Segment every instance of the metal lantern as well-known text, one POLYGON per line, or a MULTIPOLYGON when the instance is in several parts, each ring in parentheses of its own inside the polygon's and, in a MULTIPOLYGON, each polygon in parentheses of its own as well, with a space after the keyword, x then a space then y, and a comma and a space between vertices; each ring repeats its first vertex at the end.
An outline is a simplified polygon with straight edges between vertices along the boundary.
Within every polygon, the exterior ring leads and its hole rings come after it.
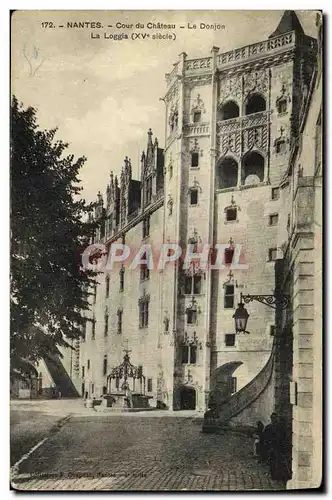
POLYGON ((245 308, 243 303, 241 302, 240 302, 233 316, 235 320, 235 329, 236 333, 241 333, 239 332, 247 333, 251 333, 246 330, 248 318, 249 318, 249 314, 245 308))

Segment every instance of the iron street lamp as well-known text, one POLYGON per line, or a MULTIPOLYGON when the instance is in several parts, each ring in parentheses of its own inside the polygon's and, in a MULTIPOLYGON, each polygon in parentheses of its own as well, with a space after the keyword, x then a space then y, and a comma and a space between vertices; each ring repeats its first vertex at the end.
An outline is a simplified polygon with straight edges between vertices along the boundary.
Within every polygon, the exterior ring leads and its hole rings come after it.
POLYGON ((235 329, 236 333, 241 333, 239 332, 247 333, 251 333, 246 330, 247 323, 249 316, 249 314, 245 308, 243 303, 242 302, 242 296, 233 317, 235 320, 235 329))
POLYGON ((246 330, 249 314, 243 305, 255 300, 268 306, 274 309, 280 308, 284 310, 288 308, 290 301, 289 296, 281 294, 275 295, 249 295, 251 294, 243 295, 241 292, 240 298, 240 302, 233 316, 235 320, 235 329, 236 333, 251 333, 246 330))

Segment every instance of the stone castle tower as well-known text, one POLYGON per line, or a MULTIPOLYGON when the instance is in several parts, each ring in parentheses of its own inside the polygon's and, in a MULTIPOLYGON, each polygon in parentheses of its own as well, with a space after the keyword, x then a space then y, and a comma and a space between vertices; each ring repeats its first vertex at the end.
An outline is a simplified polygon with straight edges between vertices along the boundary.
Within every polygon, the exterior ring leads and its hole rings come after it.
MULTIPOLYGON (((247 268, 221 271, 210 271, 199 277, 199 269, 193 271, 191 293, 189 284, 185 294, 181 293, 181 282, 188 280, 178 272, 164 271, 162 295, 164 308, 172 312, 172 327, 176 335, 199 344, 197 364, 190 366, 181 364, 181 353, 174 351, 174 406, 181 407, 181 386, 190 379, 197 392, 198 407, 205 407, 209 393, 217 389, 220 398, 238 390, 254 378, 267 361, 272 346, 275 320, 273 311, 258 303, 250 305, 250 335, 234 336, 233 310, 240 298, 240 292, 254 294, 272 294, 275 286, 274 261, 282 256, 283 249, 277 247, 279 220, 288 216, 279 202, 279 185, 286 171, 292 143, 297 125, 303 88, 308 88, 315 60, 316 41, 305 34, 295 13, 287 10, 274 33, 265 41, 223 53, 215 46, 210 55, 200 59, 190 59, 182 52, 172 72, 166 75, 167 91, 165 98, 167 127, 165 154, 165 200, 174 200, 171 214, 165 216, 165 238, 174 241, 189 242, 191 238, 207 243, 229 244, 230 253, 240 244, 247 268), (188 312, 193 303, 198 312, 194 324, 188 323, 188 312), (231 380, 236 369, 236 382, 231 380)), ((169 366, 169 378, 173 368, 169 366)), ((167 351, 164 358, 170 359, 167 351)))

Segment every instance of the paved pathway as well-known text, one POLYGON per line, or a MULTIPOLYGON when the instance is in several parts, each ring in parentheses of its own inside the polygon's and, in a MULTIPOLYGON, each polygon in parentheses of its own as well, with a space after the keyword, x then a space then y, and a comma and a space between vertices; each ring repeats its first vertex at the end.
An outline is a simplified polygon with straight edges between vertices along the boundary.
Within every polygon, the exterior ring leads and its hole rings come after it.
POLYGON ((127 414, 119 416, 82 417, 78 416, 71 417, 57 432, 50 435, 49 439, 19 466, 18 474, 12 478, 12 487, 21 490, 125 490, 129 491, 166 490, 214 491, 229 490, 269 490, 284 489, 283 485, 271 480, 267 468, 258 463, 252 455, 252 439, 229 431, 219 435, 202 434, 199 421, 191 416, 186 417, 127 414))

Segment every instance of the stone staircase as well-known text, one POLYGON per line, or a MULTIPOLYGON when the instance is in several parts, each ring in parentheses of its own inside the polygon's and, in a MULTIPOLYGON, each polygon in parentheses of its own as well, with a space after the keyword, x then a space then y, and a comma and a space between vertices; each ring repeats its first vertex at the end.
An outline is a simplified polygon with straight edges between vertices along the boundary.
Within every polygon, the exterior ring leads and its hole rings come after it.
POLYGON ((276 347, 276 341, 274 340, 270 356, 267 362, 260 372, 246 385, 240 390, 234 394, 228 399, 220 404, 215 412, 211 411, 206 412, 202 429, 203 432, 214 432, 227 426, 232 423, 232 419, 238 416, 246 410, 258 400, 263 394, 267 388, 272 378, 274 366, 276 347))

